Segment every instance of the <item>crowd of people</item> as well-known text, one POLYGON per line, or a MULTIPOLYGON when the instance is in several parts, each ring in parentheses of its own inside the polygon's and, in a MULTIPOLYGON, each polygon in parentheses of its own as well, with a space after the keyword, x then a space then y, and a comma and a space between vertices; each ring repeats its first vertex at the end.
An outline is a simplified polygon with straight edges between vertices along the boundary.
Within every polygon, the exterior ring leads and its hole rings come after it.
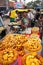
MULTIPOLYGON (((15 15, 14 13, 13 19, 11 16, 10 18, 10 22, 14 22, 20 20, 21 22, 22 27, 27 27, 32 26, 30 27, 37 26, 40 24, 41 26, 43 23, 43 14, 40 14, 40 9, 35 10, 35 13, 33 14, 34 13, 29 10, 28 12, 23 11, 25 12, 19 13, 17 10, 15 15)), ((11 14, 11 13, 10 12, 10 14, 11 14)))

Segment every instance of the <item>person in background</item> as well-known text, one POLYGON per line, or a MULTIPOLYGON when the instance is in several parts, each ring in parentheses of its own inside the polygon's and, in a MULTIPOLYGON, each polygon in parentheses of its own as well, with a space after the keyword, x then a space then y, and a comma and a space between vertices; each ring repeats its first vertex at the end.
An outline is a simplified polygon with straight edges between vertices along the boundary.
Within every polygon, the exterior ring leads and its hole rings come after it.
POLYGON ((16 18, 17 18, 19 14, 18 10, 15 11, 17 12, 15 12, 17 16, 16 18))
POLYGON ((33 13, 29 10, 28 11, 28 17, 30 20, 34 19, 34 17, 33 13))
MULTIPOLYGON (((41 27, 40 26, 41 31, 40 32, 41 36, 40 37, 42 41, 43 37, 43 12, 42 12, 39 18, 39 20, 41 27)), ((42 50, 42 57, 43 55, 43 48, 42 50)), ((43 41, 42 44, 43 46, 43 41)))
POLYGON ((35 19, 35 26, 39 26, 39 21, 40 13, 40 9, 38 9, 36 10, 35 19))
POLYGON ((41 27, 40 28, 41 38, 42 40, 43 30, 43 13, 42 13, 39 18, 39 20, 41 27))
POLYGON ((10 22, 15 22, 17 17, 18 17, 17 12, 13 11, 10 11, 10 15, 9 13, 10 17, 10 22))
POLYGON ((29 9, 28 12, 28 18, 30 19, 31 23, 31 27, 35 26, 34 25, 34 15, 29 9))
POLYGON ((24 11, 23 13, 23 17, 21 23, 23 29, 24 27, 24 29, 29 27, 30 25, 29 20, 27 14, 28 13, 24 11))
POLYGON ((21 21, 22 18, 22 14, 24 13, 21 12, 20 11, 18 16, 21 21))
POLYGON ((17 21, 18 21, 22 19, 22 13, 17 11, 16 10, 17 16, 18 14, 17 21))
POLYGON ((35 19, 38 20, 39 20, 40 14, 40 9, 37 9, 36 12, 35 19))
POLYGON ((40 25, 43 25, 43 14, 41 14, 39 18, 40 25))

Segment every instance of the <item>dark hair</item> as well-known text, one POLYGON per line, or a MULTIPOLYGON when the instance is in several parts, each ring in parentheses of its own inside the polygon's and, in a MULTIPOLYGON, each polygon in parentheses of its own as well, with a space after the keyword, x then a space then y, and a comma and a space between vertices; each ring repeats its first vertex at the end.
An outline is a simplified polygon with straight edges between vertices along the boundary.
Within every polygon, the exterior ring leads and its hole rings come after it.
POLYGON ((40 11, 40 9, 35 10, 38 11, 40 11))
POLYGON ((18 10, 16 10, 16 13, 18 13, 18 10))

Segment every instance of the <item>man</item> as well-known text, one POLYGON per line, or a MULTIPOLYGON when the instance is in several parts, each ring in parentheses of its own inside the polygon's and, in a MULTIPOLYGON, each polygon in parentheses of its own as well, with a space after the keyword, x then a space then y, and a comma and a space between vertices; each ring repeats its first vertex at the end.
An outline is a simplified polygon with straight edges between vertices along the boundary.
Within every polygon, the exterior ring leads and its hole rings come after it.
POLYGON ((35 21, 35 26, 38 26, 39 25, 39 21, 40 13, 40 9, 38 9, 36 10, 35 21))
POLYGON ((18 15, 17 16, 16 10, 15 12, 14 10, 10 12, 10 22, 15 22, 18 15))
POLYGON ((38 20, 39 20, 40 14, 40 9, 37 9, 36 12, 35 19, 38 20))
POLYGON ((34 23, 33 19, 34 21, 34 16, 32 12, 29 10, 28 13, 28 18, 30 19, 31 23, 31 27, 35 26, 34 25, 34 23))
POLYGON ((23 27, 24 29, 29 27, 30 25, 30 23, 26 12, 24 10, 23 14, 22 23, 21 21, 22 25, 22 29, 23 27))
POLYGON ((33 14, 29 9, 28 13, 28 17, 30 20, 34 19, 34 15, 33 14))

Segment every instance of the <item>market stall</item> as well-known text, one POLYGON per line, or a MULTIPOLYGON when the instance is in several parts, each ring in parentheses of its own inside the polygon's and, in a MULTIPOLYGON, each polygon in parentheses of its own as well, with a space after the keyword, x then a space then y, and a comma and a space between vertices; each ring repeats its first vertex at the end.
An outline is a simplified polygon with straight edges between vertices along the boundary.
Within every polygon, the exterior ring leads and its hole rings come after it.
POLYGON ((1 40, 1 42, 0 42, 0 63, 1 65, 43 65, 43 57, 42 58, 41 51, 42 51, 41 39, 40 39, 40 35, 39 35, 39 28, 38 27, 34 27, 29 29, 29 28, 27 33, 25 31, 22 34, 8 34, 1 40), (36 32, 36 31, 38 31, 36 32), (29 33, 28 32, 29 32, 29 33), (25 34, 24 34, 25 33, 25 34), (28 33, 28 34, 27 34, 28 33))

